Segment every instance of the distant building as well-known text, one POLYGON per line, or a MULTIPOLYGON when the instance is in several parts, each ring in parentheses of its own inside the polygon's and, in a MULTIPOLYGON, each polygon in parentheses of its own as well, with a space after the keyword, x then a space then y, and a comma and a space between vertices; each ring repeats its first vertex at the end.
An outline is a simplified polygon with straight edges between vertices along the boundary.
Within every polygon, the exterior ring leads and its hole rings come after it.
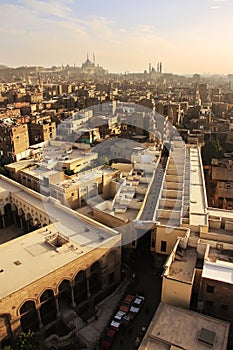
POLYGON ((31 121, 28 125, 29 136, 30 144, 31 145, 42 142, 47 141, 56 137, 56 123, 51 121, 50 116, 47 121, 45 118, 36 122, 31 121))
POLYGON ((87 58, 86 61, 82 64, 81 69, 81 73, 84 74, 89 75, 93 75, 100 76, 108 74, 108 71, 106 70, 102 67, 98 65, 96 65, 94 61, 95 60, 93 57, 93 63, 89 58, 87 54, 87 58))
POLYGON ((10 119, 6 119, 0 123, 0 141, 1 145, 0 156, 1 162, 4 164, 8 164, 12 162, 17 161, 27 156, 27 151, 29 147, 29 143, 28 128, 27 124, 20 125, 15 123, 10 119))

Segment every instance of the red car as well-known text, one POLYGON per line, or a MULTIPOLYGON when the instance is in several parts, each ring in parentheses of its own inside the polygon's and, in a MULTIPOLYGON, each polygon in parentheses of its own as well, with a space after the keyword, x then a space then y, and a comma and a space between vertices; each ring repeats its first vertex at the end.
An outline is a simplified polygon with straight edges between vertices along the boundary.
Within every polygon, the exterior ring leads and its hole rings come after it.
POLYGON ((103 338, 101 342, 101 344, 102 348, 106 349, 110 348, 113 342, 115 334, 116 334, 116 331, 113 329, 108 329, 103 338))
POLYGON ((135 296, 129 294, 129 295, 126 296, 123 302, 122 302, 119 310, 124 312, 127 313, 128 313, 131 306, 134 301, 135 297, 135 296))

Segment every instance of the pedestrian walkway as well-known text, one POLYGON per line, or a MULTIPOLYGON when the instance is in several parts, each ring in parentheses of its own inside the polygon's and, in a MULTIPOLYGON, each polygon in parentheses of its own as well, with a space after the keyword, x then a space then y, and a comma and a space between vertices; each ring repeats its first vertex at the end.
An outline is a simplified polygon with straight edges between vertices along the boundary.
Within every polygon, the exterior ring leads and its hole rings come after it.
POLYGON ((122 297, 125 293, 130 283, 130 279, 128 280, 124 280, 112 294, 96 306, 96 316, 91 323, 85 326, 81 329, 75 331, 76 336, 80 339, 81 343, 85 344, 87 349, 94 349, 110 320, 120 301, 122 297))

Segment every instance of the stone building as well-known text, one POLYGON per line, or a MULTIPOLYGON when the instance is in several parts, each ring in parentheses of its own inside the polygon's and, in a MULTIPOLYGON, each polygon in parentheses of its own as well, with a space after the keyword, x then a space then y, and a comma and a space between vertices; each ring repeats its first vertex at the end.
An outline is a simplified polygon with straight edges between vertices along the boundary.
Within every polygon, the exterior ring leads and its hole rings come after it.
POLYGON ((26 231, 32 232, 0 245, 0 282, 1 286, 0 299, 0 344, 5 345, 9 340, 13 341, 16 333, 30 329, 34 331, 46 329, 63 317, 63 306, 80 316, 88 309, 94 310, 95 304, 112 292, 120 280, 121 249, 120 244, 121 237, 119 233, 91 219, 82 216, 60 204, 57 200, 45 197, 13 181, 1 176, 0 180, 1 196, 0 194, 1 219, 2 226, 7 226, 13 222, 22 229, 22 234, 26 231))
POLYGON ((227 348, 229 329, 230 327, 229 323, 191 311, 169 305, 161 302, 152 320, 144 338, 138 350, 179 350, 183 349, 192 350, 205 350, 211 348, 217 350, 226 350, 227 348))
POLYGON ((1 146, 0 157, 3 164, 7 164, 12 162, 17 161, 27 156, 27 151, 29 147, 29 143, 28 130, 27 124, 20 125, 15 123, 10 119, 6 119, 0 123, 0 140, 1 146))
POLYGON ((30 143, 31 145, 42 142, 47 141, 56 137, 56 123, 51 121, 49 117, 49 120, 41 120, 37 122, 30 122, 28 125, 29 137, 30 143))

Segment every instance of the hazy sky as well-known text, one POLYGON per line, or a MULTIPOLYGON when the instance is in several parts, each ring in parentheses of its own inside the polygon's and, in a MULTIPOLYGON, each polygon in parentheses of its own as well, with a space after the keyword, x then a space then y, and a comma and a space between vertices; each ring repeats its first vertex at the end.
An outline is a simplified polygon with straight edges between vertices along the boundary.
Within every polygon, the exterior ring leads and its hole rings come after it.
POLYGON ((5 64, 13 66, 26 65, 42 65, 46 66, 67 64, 80 66, 85 59, 88 51, 91 58, 94 51, 97 63, 112 72, 136 71, 141 72, 148 68, 150 61, 155 68, 158 61, 162 61, 165 72, 190 73, 233 73, 233 0, 97 0, 0 0, 0 64, 5 64))

